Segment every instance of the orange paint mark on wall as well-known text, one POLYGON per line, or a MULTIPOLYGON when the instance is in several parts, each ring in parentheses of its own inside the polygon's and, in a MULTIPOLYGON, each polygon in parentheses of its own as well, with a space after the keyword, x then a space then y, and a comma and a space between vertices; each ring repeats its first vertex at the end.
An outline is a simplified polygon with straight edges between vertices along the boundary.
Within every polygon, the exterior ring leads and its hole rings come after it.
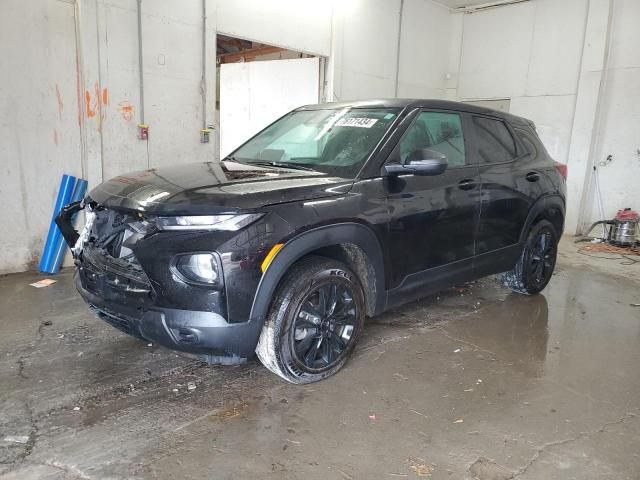
POLYGON ((94 90, 93 95, 89 90, 85 90, 85 108, 87 117, 90 119, 96 117, 97 124, 97 128, 101 129, 101 124, 104 120, 106 116, 106 111, 105 107, 109 104, 109 97, 108 88, 103 88, 101 92, 97 81, 94 86, 94 90))
POLYGON ((130 121, 134 118, 135 114, 135 108, 129 101, 125 100, 118 103, 118 111, 120 112, 122 119, 126 121, 130 121))
POLYGON ((90 92, 87 89, 85 92, 85 96, 86 114, 88 118, 92 118, 95 116, 97 107, 92 108, 91 96, 90 92))
POLYGON ((59 143, 59 139, 57 129, 54 129, 54 136, 53 134, 54 139, 54 143, 57 147, 59 143))
POLYGON ((62 118, 62 114, 63 108, 64 107, 61 93, 58 84, 56 84, 55 87, 57 100, 59 117, 60 119, 62 118))

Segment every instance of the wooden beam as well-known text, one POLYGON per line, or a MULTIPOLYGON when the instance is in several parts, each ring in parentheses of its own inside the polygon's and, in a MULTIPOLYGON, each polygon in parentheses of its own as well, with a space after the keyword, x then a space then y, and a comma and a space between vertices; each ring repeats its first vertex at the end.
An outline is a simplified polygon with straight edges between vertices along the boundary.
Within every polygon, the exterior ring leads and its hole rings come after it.
POLYGON ((283 52, 285 49, 278 47, 266 46, 268 47, 261 47, 249 49, 243 51, 223 54, 217 56, 219 64, 226 63, 234 63, 242 61, 251 61, 260 56, 283 52))

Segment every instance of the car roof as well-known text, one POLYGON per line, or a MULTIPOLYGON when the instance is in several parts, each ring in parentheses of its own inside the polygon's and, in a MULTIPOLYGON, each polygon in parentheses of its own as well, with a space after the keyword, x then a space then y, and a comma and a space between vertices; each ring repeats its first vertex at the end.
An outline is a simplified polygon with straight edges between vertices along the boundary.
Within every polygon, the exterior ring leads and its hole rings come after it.
POLYGON ((295 110, 312 110, 331 109, 354 108, 395 108, 406 109, 423 108, 460 111, 465 112, 487 115, 498 117, 508 121, 513 124, 529 125, 533 126, 533 122, 525 118, 508 113, 479 106, 466 103, 435 99, 407 99, 393 98, 391 99, 372 99, 347 102, 332 102, 302 106, 295 110))

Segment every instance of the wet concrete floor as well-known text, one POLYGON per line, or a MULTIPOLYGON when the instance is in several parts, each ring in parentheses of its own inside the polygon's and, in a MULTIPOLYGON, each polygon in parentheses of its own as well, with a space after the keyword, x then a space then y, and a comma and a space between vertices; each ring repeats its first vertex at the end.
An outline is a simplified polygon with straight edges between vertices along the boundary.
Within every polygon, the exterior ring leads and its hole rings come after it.
POLYGON ((406 478, 465 479, 640 479, 640 306, 640 284, 621 276, 599 273, 562 258, 552 282, 542 295, 527 297, 507 292, 492 278, 447 291, 370 320, 353 358, 337 376, 310 386, 294 386, 285 383, 255 362, 235 367, 211 367, 119 333, 91 315, 73 289, 70 272, 59 275, 57 284, 40 290, 27 285, 39 277, 24 273, 0 278, 0 479, 272 479, 383 479, 406 478))

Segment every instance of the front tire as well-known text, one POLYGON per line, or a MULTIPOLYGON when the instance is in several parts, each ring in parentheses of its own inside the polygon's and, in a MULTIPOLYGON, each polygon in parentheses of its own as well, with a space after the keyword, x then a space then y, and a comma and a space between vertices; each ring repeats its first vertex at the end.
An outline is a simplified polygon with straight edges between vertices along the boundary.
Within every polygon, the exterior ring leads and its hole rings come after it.
POLYGON ((256 354, 265 367, 291 383, 300 384, 316 382, 336 373, 347 361, 363 329, 365 313, 363 289, 356 275, 348 268, 339 262, 321 257, 307 257, 295 264, 285 276, 276 293, 256 349, 256 354))
POLYGON ((521 255, 513 270, 503 275, 503 282, 505 286, 518 293, 527 294, 536 294, 543 290, 550 280, 556 263, 558 238, 556 231, 552 223, 546 220, 541 220, 532 226, 521 255))

